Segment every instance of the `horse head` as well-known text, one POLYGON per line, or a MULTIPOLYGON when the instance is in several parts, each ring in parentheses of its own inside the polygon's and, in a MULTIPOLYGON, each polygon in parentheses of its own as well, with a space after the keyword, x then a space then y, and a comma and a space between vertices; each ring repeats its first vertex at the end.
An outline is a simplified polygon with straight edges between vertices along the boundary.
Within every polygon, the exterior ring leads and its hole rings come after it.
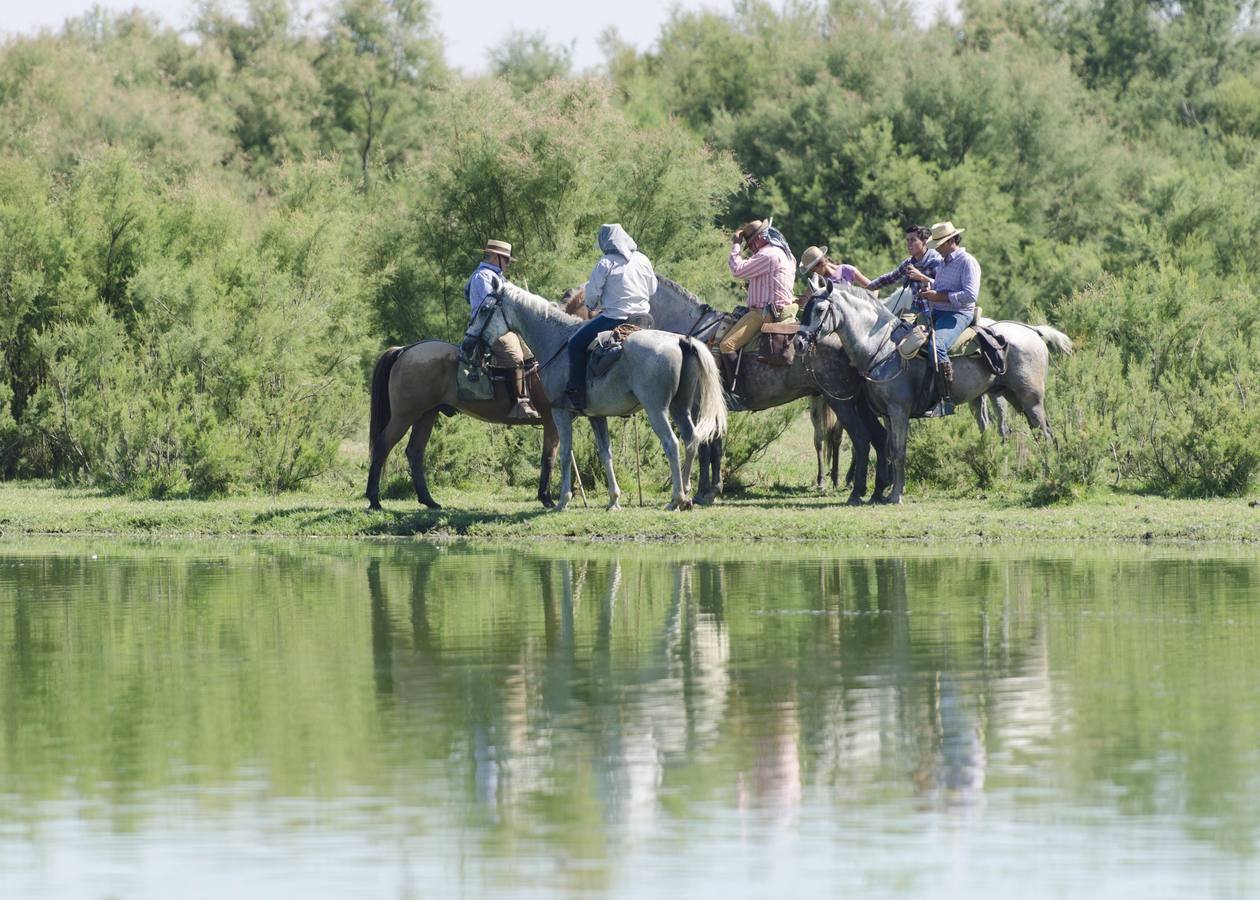
POLYGON ((495 275, 492 279, 491 289, 471 319, 460 346, 461 355, 468 360, 475 356, 479 345, 488 346, 501 337, 509 330, 501 309, 503 282, 495 275))
POLYGON ((795 339, 797 352, 804 352, 835 330, 837 324, 835 320, 835 305, 829 301, 835 284, 812 274, 808 280, 810 297, 802 313, 801 327, 795 339))

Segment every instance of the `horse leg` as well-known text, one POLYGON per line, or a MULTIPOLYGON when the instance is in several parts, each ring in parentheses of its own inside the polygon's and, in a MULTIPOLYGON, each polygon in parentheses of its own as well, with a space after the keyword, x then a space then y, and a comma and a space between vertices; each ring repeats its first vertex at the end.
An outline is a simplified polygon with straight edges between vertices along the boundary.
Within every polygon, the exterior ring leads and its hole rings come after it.
POLYGON ((974 399, 969 404, 977 423, 979 431, 983 434, 990 428, 990 421, 987 396, 982 394, 974 399))
POLYGON ((390 452, 412 424, 397 417, 391 417, 385 428, 373 439, 368 482, 365 494, 369 502, 369 510, 382 510, 379 500, 380 480, 385 462, 390 452))
POLYGON ((712 496, 710 502, 724 494, 724 485, 722 475, 722 463, 724 451, 724 436, 714 437, 711 443, 711 464, 712 468, 711 485, 712 496))
POLYGON ((849 400, 832 401, 832 407, 840 424, 850 436, 852 449, 851 456, 852 489, 846 504, 852 506, 862 505, 866 491, 870 448, 870 434, 866 423, 860 413, 855 401, 849 400))
POLYGON ((908 412, 893 406, 889 411, 889 424, 887 434, 887 452, 892 469, 892 490, 886 499, 881 501, 891 504, 900 504, 904 490, 905 476, 905 462, 909 425, 908 412))
POLYGON ((825 490, 824 475, 824 439, 820 436, 816 426, 814 436, 814 444, 816 455, 816 479, 815 486, 817 491, 821 492, 825 490))
POLYGON ((669 463, 673 490, 672 501, 665 507, 670 510, 689 509, 692 502, 686 497, 683 487, 678 442, 663 409, 651 409, 646 411, 649 421, 661 444, 669 463))
POLYGON ((842 440, 841 434, 834 430, 828 434, 828 454, 830 462, 830 478, 832 490, 837 490, 839 486, 839 463, 842 440))
POLYGON ((591 416, 589 420, 593 432, 597 451, 604 468, 609 499, 607 510, 620 510, 619 501, 620 491, 616 480, 612 462, 610 435, 606 417, 591 416))
POLYGON ((559 440, 558 455, 562 471, 560 495, 558 503, 552 509, 556 511, 562 511, 567 507, 572 495, 572 434, 573 416, 570 412, 552 407, 552 414, 559 440))
POLYGON ((434 409, 423 415, 414 425, 406 450, 412 480, 419 502, 431 509, 440 509, 441 507, 432 497, 428 488, 424 462, 425 450, 438 416, 438 410, 434 409))
POLYGON ((697 442, 694 423, 691 412, 690 404, 673 403, 671 407, 671 416, 678 431, 678 435, 684 450, 684 459, 682 467, 683 494, 688 497, 690 490, 690 477, 697 450, 697 442))
POLYGON ((709 458, 711 454, 711 443, 707 442, 698 445, 699 471, 699 477, 696 498, 696 502, 703 505, 706 501, 706 497, 710 489, 709 466, 709 458))
POLYGON ((821 398, 811 398, 809 409, 810 418, 813 431, 813 440, 816 456, 816 475, 815 486, 817 491, 821 492, 825 490, 824 477, 824 446, 828 438, 825 425, 825 409, 821 398))
POLYGON ((550 483, 557 456, 558 437, 554 420, 546 416, 543 421, 543 436, 540 469, 539 485, 537 497, 544 506, 549 509, 555 506, 550 490, 550 483))
POLYGON ((999 394, 994 394, 993 399, 997 417, 999 434, 1003 441, 1009 439, 1011 431, 1008 415, 1007 401, 999 394))

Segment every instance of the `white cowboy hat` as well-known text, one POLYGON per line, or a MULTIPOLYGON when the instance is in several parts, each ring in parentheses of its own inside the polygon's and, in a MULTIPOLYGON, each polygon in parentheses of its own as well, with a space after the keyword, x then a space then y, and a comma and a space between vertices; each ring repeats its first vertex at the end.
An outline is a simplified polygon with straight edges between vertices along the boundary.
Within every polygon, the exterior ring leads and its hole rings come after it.
POLYGON ((939 245, 956 236, 963 234, 966 229, 960 228, 956 229, 951 221, 938 222, 931 226, 931 236, 927 244, 928 249, 936 249, 939 245))
POLYGON ((486 254, 495 254, 505 257, 511 261, 516 261, 516 259, 512 254, 512 245, 507 242, 496 240, 487 240, 486 244, 483 251, 486 254))
POLYGON ((816 246, 811 246, 806 249, 802 255, 799 266, 799 271, 802 276, 807 276, 825 259, 828 252, 828 247, 824 245, 820 247, 816 246))

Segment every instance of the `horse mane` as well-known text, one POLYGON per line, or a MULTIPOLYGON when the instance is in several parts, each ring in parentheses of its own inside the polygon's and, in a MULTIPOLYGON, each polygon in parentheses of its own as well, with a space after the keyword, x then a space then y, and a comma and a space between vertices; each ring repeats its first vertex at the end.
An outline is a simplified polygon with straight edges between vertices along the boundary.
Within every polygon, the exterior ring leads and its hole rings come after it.
POLYGON ((571 326, 575 324, 581 324, 583 320, 564 311, 563 307, 543 297, 534 294, 509 281, 504 280, 501 285, 501 295, 534 312, 545 319, 566 326, 571 326))
POLYGON ((877 313, 877 325, 881 325, 898 317, 879 298, 864 288, 860 288, 843 282, 833 283, 833 292, 839 291, 858 302, 864 302, 870 305, 877 313))
POLYGON ((667 277, 657 273, 658 291, 662 285, 681 298, 689 302, 698 309, 707 305, 696 295, 675 281, 667 277))

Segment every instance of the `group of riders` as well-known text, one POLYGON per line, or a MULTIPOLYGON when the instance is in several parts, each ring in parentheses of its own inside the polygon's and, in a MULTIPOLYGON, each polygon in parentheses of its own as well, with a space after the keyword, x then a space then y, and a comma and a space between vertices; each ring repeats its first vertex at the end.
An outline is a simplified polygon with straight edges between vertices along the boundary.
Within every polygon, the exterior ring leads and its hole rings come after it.
MULTIPOLYGON (((945 220, 928 227, 913 224, 905 230, 907 256, 897 267, 871 280, 854 266, 830 259, 827 246, 808 246, 798 262, 781 232, 768 219, 750 221, 733 233, 728 265, 733 277, 747 283, 747 310, 718 341, 725 387, 734 408, 741 408, 737 388, 741 351, 759 338, 763 324, 791 322, 825 282, 854 285, 876 293, 883 287, 896 284, 911 291, 915 310, 932 329, 938 403, 927 415, 947 415, 953 413, 951 346, 976 317, 982 271, 975 258, 960 245, 964 230, 945 220), (797 275, 816 286, 798 295, 793 292, 797 275)), ((651 326, 650 301, 658 282, 651 262, 620 224, 601 225, 596 243, 602 254, 584 287, 573 295, 570 307, 588 320, 568 338, 569 375, 564 395, 552 404, 580 414, 586 407, 587 348, 599 334, 629 323, 651 326)), ((512 403, 510 419, 538 419, 538 413, 528 396, 528 365, 533 355, 517 335, 509 332, 491 344, 492 365, 512 373, 506 380, 512 403)), ((473 317, 514 260, 510 243, 490 239, 483 248, 484 258, 469 278, 465 290, 473 317)))

